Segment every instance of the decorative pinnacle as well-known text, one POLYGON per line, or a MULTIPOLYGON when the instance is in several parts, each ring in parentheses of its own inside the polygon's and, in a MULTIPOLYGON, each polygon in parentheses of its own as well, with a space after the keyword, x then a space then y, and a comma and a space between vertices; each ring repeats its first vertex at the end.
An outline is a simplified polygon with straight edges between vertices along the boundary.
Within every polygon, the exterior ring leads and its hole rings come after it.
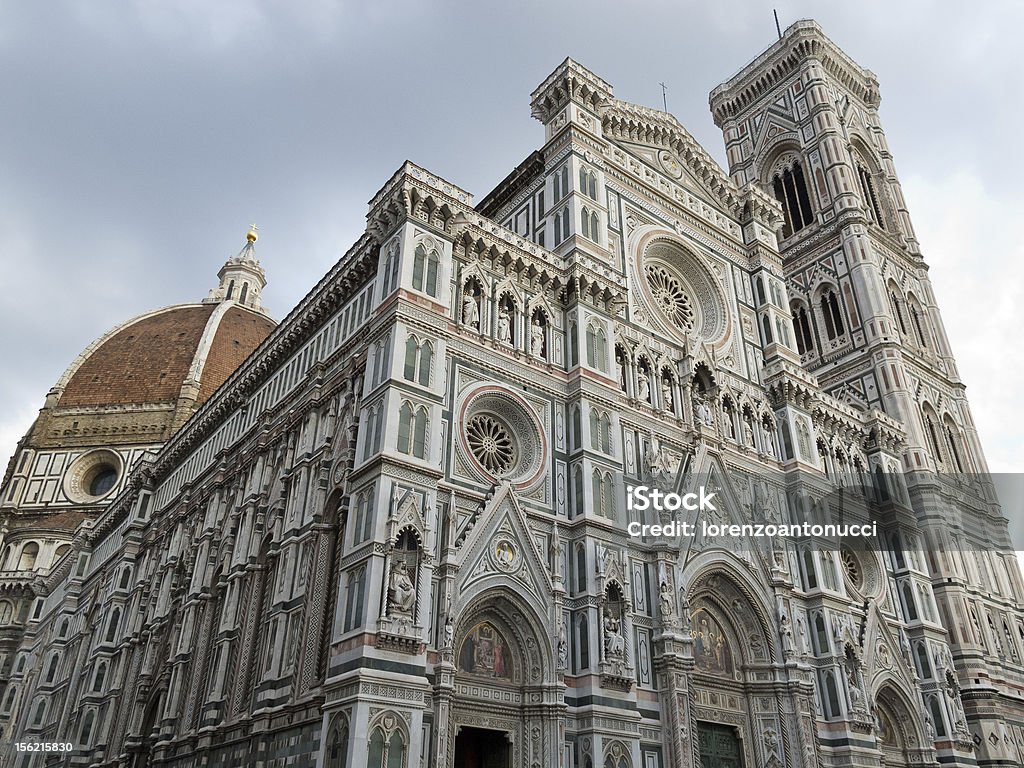
POLYGON ((251 224, 248 232, 247 233, 246 238, 249 243, 254 243, 258 239, 257 226, 255 223, 251 224))

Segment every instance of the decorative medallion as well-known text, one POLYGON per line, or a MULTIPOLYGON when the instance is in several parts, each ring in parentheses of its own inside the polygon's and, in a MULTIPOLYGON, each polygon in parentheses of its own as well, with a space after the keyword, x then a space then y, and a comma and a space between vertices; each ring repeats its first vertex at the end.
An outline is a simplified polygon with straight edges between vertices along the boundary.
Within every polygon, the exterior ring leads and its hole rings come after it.
POLYGON ((682 167, 674 155, 666 150, 662 150, 658 157, 661 167, 666 174, 675 179, 681 178, 683 171, 682 167))

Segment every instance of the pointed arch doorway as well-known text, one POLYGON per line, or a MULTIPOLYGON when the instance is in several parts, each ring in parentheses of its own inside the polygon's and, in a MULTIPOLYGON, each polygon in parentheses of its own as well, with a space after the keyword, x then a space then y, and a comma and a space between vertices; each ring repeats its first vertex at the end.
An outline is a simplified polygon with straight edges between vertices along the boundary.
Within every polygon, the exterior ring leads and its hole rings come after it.
POLYGON ((452 650, 455 668, 447 742, 447 767, 452 768, 518 768, 524 765, 551 765, 550 756, 558 754, 558 735, 564 715, 558 688, 554 683, 553 661, 546 641, 543 646, 539 638, 544 637, 539 620, 519 597, 504 589, 490 590, 476 601, 459 617, 452 650))

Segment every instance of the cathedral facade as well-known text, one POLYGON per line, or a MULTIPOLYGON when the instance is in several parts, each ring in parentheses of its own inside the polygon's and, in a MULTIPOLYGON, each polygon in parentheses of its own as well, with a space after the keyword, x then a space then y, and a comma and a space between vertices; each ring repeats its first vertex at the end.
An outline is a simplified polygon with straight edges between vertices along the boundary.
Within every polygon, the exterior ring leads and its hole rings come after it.
MULTIPOLYGON (((914 232, 879 120, 879 83, 805 20, 710 95, 711 111, 726 140, 728 173, 669 114, 615 99, 610 84, 569 58, 531 94, 532 115, 544 125, 544 143, 481 201, 429 171, 406 162, 371 199, 365 233, 276 328, 257 305, 264 278, 249 241, 202 307, 245 338, 216 355, 218 333, 190 309, 197 340, 189 345, 146 345, 158 363, 121 355, 136 338, 124 328, 96 342, 64 376, 10 465, 0 500, 0 743, 3 765, 380 768, 616 768, 1015 765, 1024 761, 1024 588, 914 232), (718 509, 688 513, 694 523, 858 521, 878 527, 874 546, 806 538, 677 537, 638 527, 670 519, 627 503, 637 485, 678 493, 714 492, 718 509), (142 369, 166 374, 189 347, 172 399, 146 391, 104 400, 104 376, 127 381, 142 369), (18 751, 24 742, 68 744, 66 752, 18 751)), ((149 333, 179 333, 180 318, 149 333)))

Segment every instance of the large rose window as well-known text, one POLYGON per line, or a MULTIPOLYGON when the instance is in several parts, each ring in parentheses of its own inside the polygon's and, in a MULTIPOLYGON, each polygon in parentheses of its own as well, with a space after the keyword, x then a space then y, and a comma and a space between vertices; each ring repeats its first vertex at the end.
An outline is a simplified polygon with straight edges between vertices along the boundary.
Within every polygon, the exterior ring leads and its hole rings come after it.
POLYGON ((655 316, 671 329, 688 338, 714 342, 719 340, 727 330, 727 316, 723 294, 718 282, 700 257, 677 241, 666 237, 656 237, 644 248, 637 270, 645 301, 655 316))
POLYGON ((654 264, 646 267, 647 280, 656 304, 663 314, 681 330, 688 332, 693 329, 695 315, 692 302, 679 279, 663 265, 654 264))
POLYGON ((495 475, 504 475, 514 466, 517 454, 516 446, 506 425, 490 414, 479 414, 470 418, 466 426, 467 441, 473 455, 488 472, 495 475))
POLYGON ((502 478, 517 482, 527 481, 540 471, 543 460, 544 450, 540 424, 525 403, 512 394, 490 390, 469 399, 462 413, 462 445, 479 468, 493 478, 502 478))

